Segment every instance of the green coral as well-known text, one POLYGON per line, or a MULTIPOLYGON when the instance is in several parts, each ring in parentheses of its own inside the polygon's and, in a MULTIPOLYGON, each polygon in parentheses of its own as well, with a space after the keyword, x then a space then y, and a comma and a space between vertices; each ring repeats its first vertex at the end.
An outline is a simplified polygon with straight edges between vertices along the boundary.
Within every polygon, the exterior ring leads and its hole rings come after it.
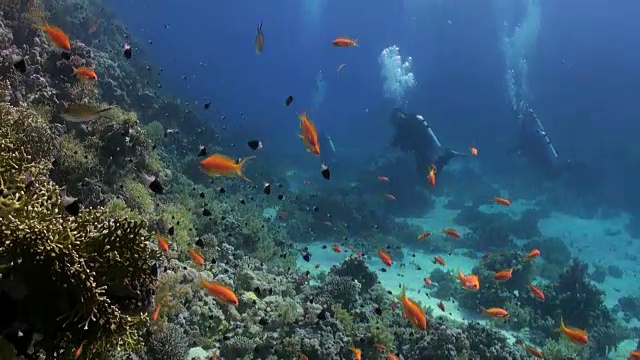
POLYGON ((137 211, 144 217, 147 218, 153 214, 155 206, 150 190, 143 184, 140 181, 136 181, 132 179, 125 179, 122 184, 122 188, 124 192, 124 198, 128 206, 137 211))
POLYGON ((57 142, 56 162, 56 174, 62 184, 76 184, 82 182, 84 178, 99 178, 101 171, 98 161, 96 151, 87 147, 72 133, 67 133, 60 137, 57 142))
MULTIPOLYGON (((147 246, 149 238, 143 223, 110 216, 100 209, 82 211, 79 216, 71 217, 62 210, 60 190, 47 176, 50 166, 41 160, 48 158, 45 145, 24 148, 25 133, 34 129, 34 117, 25 119, 26 128, 23 123, 3 122, 0 128, 0 158, 0 182, 2 197, 0 204, 0 270, 5 280, 0 286, 0 291, 10 296, 15 309, 14 318, 6 320, 10 327, 22 323, 30 324, 42 338, 34 344, 34 350, 44 352, 48 358, 55 358, 60 354, 69 354, 81 344, 89 354, 115 347, 131 349, 138 345, 142 327, 146 322, 146 313, 154 280, 151 261, 158 255, 147 246)), ((33 116, 29 111, 13 110, 0 106, 0 114, 6 115, 12 111, 33 116)), ((1 328, 0 333, 4 333, 10 328, 1 328)))
POLYGON ((164 141, 164 127, 159 121, 154 121, 145 125, 143 128, 144 132, 151 142, 156 145, 162 145, 164 141))
POLYGON ((138 212, 135 211, 130 208, 123 199, 119 198, 114 198, 108 202, 105 206, 104 210, 111 216, 116 217, 123 217, 135 221, 143 221, 143 219, 138 212))
POLYGON ((170 237, 177 245, 179 251, 186 252, 191 246, 192 240, 192 236, 194 233, 193 225, 194 221, 192 214, 185 206, 179 203, 170 203, 160 207, 159 219, 165 224, 167 228, 173 226, 175 233, 170 237))

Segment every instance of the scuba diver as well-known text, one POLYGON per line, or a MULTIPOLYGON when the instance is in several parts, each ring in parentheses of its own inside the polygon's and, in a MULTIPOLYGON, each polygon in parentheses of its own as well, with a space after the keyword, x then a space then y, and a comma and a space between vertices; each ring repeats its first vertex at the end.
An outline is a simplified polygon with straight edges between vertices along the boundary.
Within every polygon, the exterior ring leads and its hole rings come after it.
POLYGON ((559 156, 549 137, 543 127, 539 119, 527 102, 521 101, 517 109, 520 129, 518 135, 518 142, 511 152, 522 156, 528 160, 531 164, 544 173, 549 178, 556 179, 569 168, 574 166, 570 160, 560 160, 559 156))
POLYGON ((396 107, 391 114, 391 123, 394 127, 396 132, 392 141, 391 146, 404 152, 413 154, 418 174, 426 177, 430 166, 435 165, 437 171, 441 171, 452 159, 458 156, 467 156, 471 155, 444 148, 425 119, 420 115, 404 112, 396 107))
POLYGON ((336 150, 333 142, 331 138, 328 134, 324 133, 319 133, 319 145, 321 150, 320 153, 320 158, 322 163, 331 168, 335 161, 335 156, 336 150))

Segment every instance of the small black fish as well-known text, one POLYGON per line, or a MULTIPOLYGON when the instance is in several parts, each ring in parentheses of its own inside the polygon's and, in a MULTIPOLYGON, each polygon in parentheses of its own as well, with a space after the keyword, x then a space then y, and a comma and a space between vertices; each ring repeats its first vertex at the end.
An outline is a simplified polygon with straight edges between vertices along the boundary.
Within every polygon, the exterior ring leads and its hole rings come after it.
POLYGON ((263 317, 264 318, 260 318, 259 323, 260 325, 265 326, 269 324, 268 320, 267 319, 263 317))
POLYGON ((327 249, 327 245, 323 245, 322 248, 323 249, 327 249))
POLYGON ((272 294, 273 296, 273 290, 271 287, 268 292, 270 297, 272 294))
POLYGON ((325 308, 323 308, 317 316, 317 319, 321 321, 323 321, 327 319, 327 309, 325 308))
POLYGON ((211 105, 211 101, 209 101, 204 104, 204 108, 205 110, 209 109, 211 105))
POLYGON ((302 256, 305 261, 308 262, 310 261, 311 255, 311 254, 307 252, 302 255, 304 256, 302 256))
POLYGON ((208 217, 212 215, 211 211, 206 208, 204 208, 202 212, 202 215, 206 217, 208 217))
POLYGON ((218 192, 221 194, 224 194, 226 192, 225 188, 221 187, 220 187, 218 192))
POLYGON ((205 193, 201 191, 199 195, 200 198, 205 198, 205 193))
POLYGON ((321 167, 321 173, 324 179, 329 180, 330 180, 331 176, 330 170, 328 166, 326 164, 322 164, 321 167))
POLYGON ((288 96, 285 102, 286 107, 287 106, 290 106, 294 99, 293 96, 288 96))
POLYGON ((26 62, 24 58, 20 56, 13 55, 12 58, 12 63, 15 69, 19 71, 20 73, 24 73, 26 72, 27 68, 26 62))
POLYGON ((211 262, 212 264, 216 264, 217 262, 215 258, 212 258, 211 262))
POLYGON ((385 272, 387 272, 387 269, 385 268, 381 268, 380 271, 385 272))
POLYGON ((246 144, 253 150, 257 150, 262 148, 262 142, 258 140, 251 140, 246 144))
POLYGON ((198 157, 203 157, 207 155, 207 151, 205 146, 201 145, 200 144, 198 155, 198 157))
POLYGON ((64 193, 62 196, 61 202, 63 206, 67 212, 68 213, 73 216, 78 216, 80 212, 80 203, 78 199, 73 197, 68 196, 64 193))
POLYGON ((125 58, 127 59, 131 59, 132 55, 132 49, 130 45, 129 44, 125 44, 123 53, 125 58))
POLYGON ((151 176, 143 175, 144 181, 146 186, 153 192, 157 194, 163 194, 164 189, 163 186, 157 177, 153 176, 151 176))
POLYGON ((253 290, 254 294, 258 296, 259 298, 261 295, 261 288, 257 286, 253 290))
POLYGON ((168 229, 168 234, 169 236, 173 236, 175 233, 175 228, 176 227, 172 226, 168 229))
POLYGON ((202 238, 198 238, 195 243, 195 245, 202 248, 203 246, 204 248, 204 240, 203 242, 202 238))
POLYGON ((278 197, 279 200, 283 200, 284 199, 284 195, 283 194, 279 194, 278 197))
POLYGON ((71 58, 71 53, 66 51, 62 51, 61 54, 61 58, 64 60, 70 60, 71 58))
POLYGON ((240 202, 243 206, 244 205, 246 204, 246 201, 243 199, 241 199, 240 202))
POLYGON ((318 206, 314 206, 313 209, 314 212, 319 212, 319 207, 318 206))
POLYGON ((375 314, 379 316, 383 315, 381 314, 383 313, 381 308, 380 307, 376 307, 374 310, 375 314))
POLYGON ((269 183, 265 183, 263 190, 264 194, 269 195, 271 194, 271 185, 269 183))

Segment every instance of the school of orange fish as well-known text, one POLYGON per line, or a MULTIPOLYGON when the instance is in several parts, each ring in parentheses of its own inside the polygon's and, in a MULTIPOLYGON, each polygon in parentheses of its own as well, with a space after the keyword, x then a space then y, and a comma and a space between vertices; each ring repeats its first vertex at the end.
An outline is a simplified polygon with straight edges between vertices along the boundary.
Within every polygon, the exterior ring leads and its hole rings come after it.
MULTIPOLYGON (((237 160, 222 154, 213 154, 200 162, 200 169, 209 176, 235 176, 248 180, 243 173, 243 167, 253 156, 237 160)), ((398 297, 403 316, 415 327, 424 331, 428 330, 428 321, 421 306, 406 296, 406 289, 402 286, 402 292, 398 297)), ((298 135, 302 140, 306 150, 316 156, 320 155, 320 148, 316 126, 304 111, 298 115, 301 133, 298 135)), ((224 284, 207 280, 201 276, 201 285, 209 294, 225 304, 238 305, 238 299, 234 291, 224 284)), ((45 22, 40 28, 45 33, 56 48, 67 51, 71 49, 70 37, 61 29, 45 22)), ((561 317, 559 331, 572 343, 583 345, 588 342, 588 335, 585 330, 567 326, 561 317)), ((471 274, 465 275, 458 268, 457 278, 462 288, 469 291, 478 291, 481 286, 477 275, 471 274)), ((92 68, 74 68, 74 73, 79 79, 89 81, 98 81, 98 76, 92 68)), ((332 46, 340 48, 358 47, 356 40, 346 37, 338 37, 332 41, 332 46)), ((506 310, 496 307, 482 308, 483 313, 494 318, 506 318, 510 315, 506 310)), ((264 36, 261 23, 257 28, 255 43, 256 52, 259 56, 264 50, 264 36)), ((495 274, 495 281, 509 281, 515 268, 501 270, 495 274)), ((158 248, 165 253, 170 251, 169 239, 157 233, 158 248)), ((196 248, 191 248, 188 253, 194 263, 201 266, 206 263, 196 248)), ((432 186, 436 186, 436 165, 424 164, 430 167, 426 181, 432 186)), ((391 266, 393 262, 390 255, 382 249, 378 249, 378 255, 384 266, 391 266)), ((540 301, 545 301, 545 296, 542 291, 531 283, 528 284, 531 294, 540 301)), ((528 353, 537 358, 543 358, 543 354, 534 347, 521 343, 528 353)), ((453 239, 460 239, 460 234, 454 229, 449 228, 441 230, 443 234, 453 239)), ((522 261, 531 261, 540 255, 540 250, 534 249, 526 255, 522 261)), ((492 202, 505 206, 511 206, 510 200, 500 197, 495 197, 492 202)), ((331 177, 327 164, 321 164, 322 176, 327 180, 331 177)), ((362 350, 352 346, 354 360, 361 360, 362 350)), ((629 353, 629 359, 640 359, 640 350, 634 350, 629 353)), ((432 263, 445 266, 445 260, 440 256, 435 256, 432 263)), ((420 240, 426 240, 431 236, 431 232, 425 232, 416 237, 420 240)), ((159 305, 151 315, 151 320, 157 320, 160 310, 159 305)), ((130 46, 125 43, 125 57, 131 58, 130 46)), ((478 149, 472 145, 470 152, 472 156, 478 156, 478 149)), ((393 360, 399 357, 388 351, 386 359, 393 360)), ((377 179, 382 182, 390 182, 388 177, 380 175, 377 179)), ((334 244, 333 251, 342 252, 339 244, 334 244)), ((395 200, 393 194, 385 194, 386 199, 395 200)), ((82 349, 81 345, 76 352, 76 359, 80 356, 82 349)), ((286 102, 287 107, 293 101, 293 97, 289 97, 286 102)), ((346 64, 341 64, 336 71, 340 73, 346 64)), ((304 354, 300 354, 300 360, 309 360, 304 354)), ((425 277, 424 282, 428 286, 432 281, 425 277)), ((442 301, 439 308, 444 309, 442 301)), ((215 352, 211 357, 215 360, 215 352)))

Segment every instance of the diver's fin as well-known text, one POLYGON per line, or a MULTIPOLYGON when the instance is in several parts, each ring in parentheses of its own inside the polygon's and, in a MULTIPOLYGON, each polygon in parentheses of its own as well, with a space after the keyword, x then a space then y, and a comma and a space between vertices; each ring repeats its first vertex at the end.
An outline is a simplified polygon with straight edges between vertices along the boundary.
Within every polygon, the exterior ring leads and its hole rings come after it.
POLYGON ((438 157, 434 163, 434 164, 438 170, 439 171, 440 171, 454 158, 460 156, 469 156, 470 154, 458 152, 453 150, 447 149, 446 149, 442 151, 442 152, 438 157))

